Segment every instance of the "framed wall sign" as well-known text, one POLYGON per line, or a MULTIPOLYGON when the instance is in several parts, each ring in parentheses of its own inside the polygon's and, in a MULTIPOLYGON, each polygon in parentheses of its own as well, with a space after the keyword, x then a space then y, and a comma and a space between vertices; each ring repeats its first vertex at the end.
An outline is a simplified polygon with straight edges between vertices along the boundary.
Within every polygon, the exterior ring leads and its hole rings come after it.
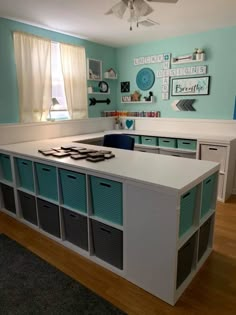
POLYGON ((87 76, 89 80, 94 80, 101 81, 102 79, 102 62, 101 60, 89 59, 88 57, 87 62, 87 69, 88 73, 87 76))
POLYGON ((172 96, 176 96, 197 95, 208 95, 209 93, 210 78, 209 76, 206 76, 202 77, 198 77, 178 78, 173 78, 172 81, 172 96))

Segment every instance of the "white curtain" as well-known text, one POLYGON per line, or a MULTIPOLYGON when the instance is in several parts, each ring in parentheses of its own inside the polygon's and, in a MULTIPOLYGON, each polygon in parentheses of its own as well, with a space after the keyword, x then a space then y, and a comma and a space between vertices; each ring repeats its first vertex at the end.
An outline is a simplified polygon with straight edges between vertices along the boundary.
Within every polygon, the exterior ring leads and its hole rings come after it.
POLYGON ((32 35, 18 32, 14 32, 13 36, 14 40, 14 46, 16 65, 18 85, 20 116, 21 122, 31 122, 46 121, 51 104, 51 44, 50 40, 45 39, 32 35))
POLYGON ((66 97, 68 110, 70 115, 71 119, 88 118, 87 93, 86 64, 86 60, 85 49, 82 47, 65 44, 60 44, 61 59, 65 90, 66 97))

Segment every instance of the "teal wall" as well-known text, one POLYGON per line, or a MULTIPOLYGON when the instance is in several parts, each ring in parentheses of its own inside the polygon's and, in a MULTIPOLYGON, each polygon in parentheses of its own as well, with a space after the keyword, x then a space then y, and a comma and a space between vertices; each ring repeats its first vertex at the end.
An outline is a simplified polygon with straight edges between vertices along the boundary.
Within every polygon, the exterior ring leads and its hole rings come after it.
MULTIPOLYGON (((232 119, 234 110, 234 103, 236 92, 236 60, 235 56, 236 46, 236 27, 214 30, 208 32, 173 38, 137 45, 117 49, 77 38, 10 20, 0 18, 0 123, 15 123, 19 121, 17 86, 12 36, 13 30, 22 31, 48 38, 55 41, 85 46, 87 58, 102 60, 103 66, 103 74, 107 68, 114 68, 118 73, 119 80, 107 80, 110 86, 111 95, 88 95, 99 99, 103 99, 108 97, 112 100, 110 105, 102 104, 98 104, 95 106, 89 106, 89 117, 94 117, 101 116, 102 111, 107 110, 150 111, 148 110, 160 111, 162 117, 196 118, 217 119, 232 119), (206 61, 198 65, 208 65, 208 74, 211 78, 210 91, 210 95, 207 96, 191 97, 186 98, 196 98, 194 105, 196 112, 176 112, 171 108, 171 104, 174 99, 179 99, 179 97, 172 97, 167 101, 161 100, 161 79, 156 79, 155 83, 152 89, 158 101, 153 104, 121 104, 120 81, 130 81, 131 85, 131 92, 137 90, 136 81, 136 75, 139 70, 144 67, 151 67, 155 73, 160 68, 160 64, 141 66, 133 66, 133 58, 142 56, 157 55, 163 53, 171 53, 174 57, 180 55, 191 53, 195 47, 202 48, 206 51, 206 61)), ((181 67, 199 64, 194 64, 182 64, 181 67)), ((148 95, 148 91, 144 91, 143 96, 148 95)), ((180 66, 172 66, 173 69, 180 66)), ((88 81, 89 86, 92 83, 88 81)))
MULTIPOLYGON (((192 98, 196 99, 194 106, 197 112, 177 112, 172 109, 171 104, 174 99, 179 99, 180 97, 170 97, 170 100, 166 101, 161 100, 161 79, 156 79, 155 83, 151 90, 157 98, 156 104, 121 104, 121 96, 126 94, 120 93, 120 86, 116 87, 118 92, 117 97, 118 109, 131 111, 154 110, 159 110, 162 117, 195 118, 218 119, 232 119, 233 117, 235 94, 236 96, 236 59, 235 55, 236 49, 236 27, 231 27, 202 33, 179 37, 132 46, 121 48, 117 50, 117 67, 119 70, 119 77, 120 81, 130 81, 131 87, 130 91, 132 92, 138 89, 136 83, 136 75, 141 68, 146 67, 151 67, 156 74, 157 69, 160 69, 160 64, 133 66, 133 60, 135 57, 155 55, 163 53, 171 53, 173 57, 192 53, 195 47, 204 49, 206 53, 206 61, 201 63, 185 64, 172 66, 171 68, 200 65, 208 65, 208 74, 211 78, 210 91, 210 95, 195 97, 181 97, 183 98, 192 98)), ((144 95, 149 95, 144 91, 139 91, 144 95)))
MULTIPOLYGON (((84 46, 86 50, 86 57, 95 59, 102 60, 103 64, 103 72, 111 67, 116 69, 116 50, 110 47, 98 44, 85 40, 36 27, 6 19, 0 18, 0 123, 15 123, 19 121, 18 99, 17 88, 16 71, 14 57, 12 34, 13 31, 19 31, 28 32, 33 34, 51 39, 53 41, 62 42, 71 44, 84 46)), ((105 104, 97 104, 99 105, 89 107, 89 117, 101 116, 101 111, 108 110, 112 110, 116 108, 116 82, 110 80, 109 82, 111 93, 104 98, 110 97, 112 103, 108 106, 105 104)), ((98 99, 102 99, 105 97, 98 95, 90 95, 90 97, 95 97, 98 99)), ((97 84, 95 81, 93 84, 97 84)))

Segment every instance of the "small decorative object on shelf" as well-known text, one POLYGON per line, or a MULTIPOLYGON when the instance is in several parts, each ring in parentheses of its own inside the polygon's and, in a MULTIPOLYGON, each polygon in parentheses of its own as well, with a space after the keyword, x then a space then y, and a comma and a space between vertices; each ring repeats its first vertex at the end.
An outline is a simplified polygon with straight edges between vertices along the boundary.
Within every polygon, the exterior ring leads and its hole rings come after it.
POLYGON ((108 69, 104 74, 104 78, 111 79, 117 79, 117 75, 114 69, 112 68, 108 69))
POLYGON ((195 48, 194 55, 194 59, 197 61, 204 61, 205 59, 205 54, 203 49, 195 48))
POLYGON ((122 96, 122 102, 131 102, 131 96, 130 95, 128 96, 122 96))
POLYGON ((135 91, 132 95, 131 93, 131 101, 135 101, 133 102, 137 101, 140 101, 142 94, 139 93, 139 91, 135 91))
POLYGON ((148 97, 144 97, 145 101, 151 101, 153 96, 153 92, 151 91, 150 90, 149 95, 148 97))
POLYGON ((115 116, 115 130, 119 130, 120 128, 121 120, 120 122, 120 117, 119 116, 115 116))
POLYGON ((204 50, 199 48, 195 48, 193 53, 191 54, 180 56, 172 58, 172 64, 190 63, 193 62, 201 62, 205 60, 205 54, 204 50))

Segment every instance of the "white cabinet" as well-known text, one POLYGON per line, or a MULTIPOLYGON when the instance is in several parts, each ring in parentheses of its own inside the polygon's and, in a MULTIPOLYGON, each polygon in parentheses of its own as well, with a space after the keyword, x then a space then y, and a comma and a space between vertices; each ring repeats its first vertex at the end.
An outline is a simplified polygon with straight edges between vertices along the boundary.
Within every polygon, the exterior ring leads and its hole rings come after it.
POLYGON ((220 163, 220 172, 218 184, 218 200, 225 202, 229 198, 232 193, 233 189, 234 178, 235 160, 235 156, 234 154, 235 150, 233 142, 229 144, 215 143, 213 144, 209 142, 203 141, 199 141, 199 159, 204 160, 212 161, 220 163))

